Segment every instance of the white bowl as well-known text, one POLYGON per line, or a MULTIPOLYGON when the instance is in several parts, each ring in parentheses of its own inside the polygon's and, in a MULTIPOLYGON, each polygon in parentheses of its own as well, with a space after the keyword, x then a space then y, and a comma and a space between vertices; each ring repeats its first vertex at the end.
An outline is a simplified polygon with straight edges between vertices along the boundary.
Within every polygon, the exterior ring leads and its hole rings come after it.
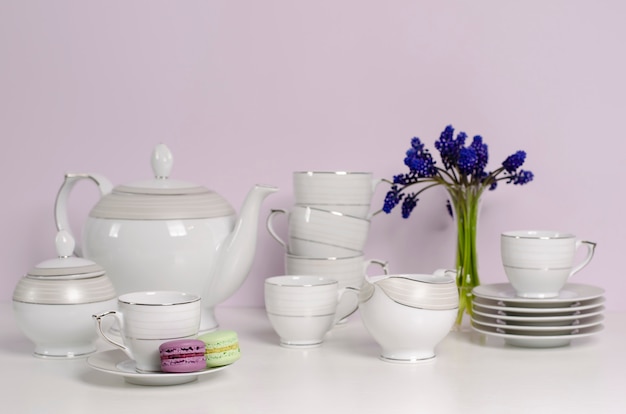
POLYGON ((374 291, 370 298, 359 304, 359 311, 364 325, 372 337, 382 348, 380 358, 387 362, 413 363, 431 360, 435 358, 435 348, 445 337, 450 331, 454 323, 458 309, 458 300, 456 308, 439 310, 415 308, 398 303, 387 296, 378 286, 374 286, 374 291))
POLYGON ((335 314, 303 316, 281 315, 273 314, 268 312, 267 316, 273 328, 280 338, 280 345, 284 347, 293 348, 299 348, 316 347, 322 344, 325 336, 335 323, 335 314))
POLYGON ((57 305, 29 303, 13 301, 14 316, 18 326, 24 335, 35 344, 34 355, 40 357, 58 358, 60 359, 86 356, 96 351, 96 343, 98 336, 92 317, 93 314, 116 308, 117 300, 113 298, 102 302, 75 304, 63 304, 57 305))

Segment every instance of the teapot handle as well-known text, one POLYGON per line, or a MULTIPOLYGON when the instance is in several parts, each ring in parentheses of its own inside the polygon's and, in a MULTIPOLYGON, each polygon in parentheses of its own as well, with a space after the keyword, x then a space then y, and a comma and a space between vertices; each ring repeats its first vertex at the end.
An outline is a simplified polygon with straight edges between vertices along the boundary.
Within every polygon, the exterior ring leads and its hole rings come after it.
MULTIPOLYGON (((65 230, 72 236, 67 210, 68 201, 69 195, 75 184, 79 181, 85 179, 90 179, 96 184, 100 192, 101 196, 103 196, 111 192, 113 186, 108 179, 98 174, 72 173, 67 173, 63 183, 57 195, 55 203, 55 216, 56 226, 58 231, 65 230)), ((74 250, 74 252, 77 256, 81 256, 82 253, 77 245, 74 250)))

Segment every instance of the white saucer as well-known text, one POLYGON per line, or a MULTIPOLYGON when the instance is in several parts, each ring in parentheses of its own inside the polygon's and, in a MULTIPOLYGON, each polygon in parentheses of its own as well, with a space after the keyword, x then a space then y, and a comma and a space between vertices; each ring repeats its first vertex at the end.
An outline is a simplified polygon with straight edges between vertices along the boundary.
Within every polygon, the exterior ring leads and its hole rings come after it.
POLYGON ((485 317, 498 319, 511 324, 538 325, 549 325, 553 326, 562 325, 568 325, 577 320, 581 321, 581 322, 589 318, 602 314, 605 310, 604 306, 599 306, 597 307, 576 312, 575 313, 562 316, 555 316, 551 314, 545 316, 541 314, 537 315, 533 314, 526 316, 515 316, 507 315, 505 311, 496 311, 475 307, 473 310, 473 314, 485 317))
POLYGON ((503 299, 497 300, 478 296, 474 296, 474 301, 486 305, 502 307, 515 307, 529 309, 541 309, 564 308, 571 308, 583 306, 587 306, 591 304, 596 304, 603 303, 606 299, 602 296, 593 299, 581 300, 577 300, 565 302, 544 303, 538 302, 513 302, 503 299))
POLYGON ((578 330, 594 326, 603 322, 605 316, 599 315, 583 321, 577 320, 572 321, 567 325, 531 325, 511 324, 496 318, 485 317, 478 315, 474 315, 470 318, 472 322, 483 327, 487 327, 498 328, 498 332, 513 334, 536 335, 557 334, 570 333, 574 330, 578 330))
POLYGON ((532 307, 553 306, 559 304, 569 304, 593 299, 601 297, 604 293, 604 289, 594 286, 570 283, 566 284, 557 297, 549 298, 525 298, 517 296, 515 289, 508 283, 498 283, 494 284, 479 285, 473 289, 473 294, 478 297, 504 302, 506 305, 513 304, 518 307, 532 307))
POLYGON ((153 386, 172 385, 182 384, 194 381, 200 376, 214 373, 228 367, 226 366, 212 368, 208 368, 204 370, 190 373, 167 373, 163 372, 145 373, 140 373, 135 370, 135 362, 129 358, 122 350, 110 350, 97 353, 87 358, 88 365, 97 370, 111 374, 125 377, 126 382, 138 385, 149 385, 153 386))
POLYGON ((473 304, 474 308, 480 308, 493 311, 501 311, 508 315, 515 316, 544 315, 546 316, 551 315, 555 316, 558 315, 562 316, 578 314, 580 311, 592 309, 601 307, 605 300, 603 297, 587 301, 582 304, 575 303, 569 306, 560 307, 560 304, 555 304, 559 307, 523 307, 500 305, 494 305, 490 303, 484 303, 480 300, 474 299, 473 304))
POLYGON ((531 348, 545 348, 560 347, 569 345, 573 339, 587 337, 599 333, 604 329, 604 325, 600 324, 589 328, 581 329, 579 332, 565 335, 535 336, 516 335, 496 332, 496 328, 477 327, 472 323, 472 329, 480 333, 490 336, 504 339, 505 343, 513 346, 531 348))

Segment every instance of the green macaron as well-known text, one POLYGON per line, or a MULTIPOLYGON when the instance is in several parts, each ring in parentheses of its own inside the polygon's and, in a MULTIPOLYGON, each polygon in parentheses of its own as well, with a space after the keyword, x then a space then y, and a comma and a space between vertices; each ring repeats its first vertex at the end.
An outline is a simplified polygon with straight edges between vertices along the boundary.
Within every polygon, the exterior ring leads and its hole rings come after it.
POLYGON ((241 355, 237 333, 230 330, 219 330, 201 335, 197 338, 205 343, 205 354, 207 367, 217 367, 231 364, 238 360, 241 355))

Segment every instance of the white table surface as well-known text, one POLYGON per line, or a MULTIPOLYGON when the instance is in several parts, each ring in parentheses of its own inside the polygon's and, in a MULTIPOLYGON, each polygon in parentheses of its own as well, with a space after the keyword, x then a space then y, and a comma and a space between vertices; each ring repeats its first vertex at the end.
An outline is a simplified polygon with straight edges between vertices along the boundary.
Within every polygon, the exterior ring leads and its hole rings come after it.
MULTIPOLYGON (((217 316, 223 329, 233 329, 239 334, 242 359, 220 372, 199 377, 197 381, 175 386, 143 386, 126 383, 122 377, 98 371, 87 365, 85 358, 66 360, 41 359, 32 356, 33 345, 19 331, 14 321, 10 303, 0 303, 0 398, 4 413, 105 413, 124 412, 147 413, 351 413, 533 413, 596 413, 626 413, 626 313, 610 313, 606 315, 605 330, 596 336, 575 340, 567 347, 547 349, 525 349, 505 345, 502 339, 485 337, 472 331, 451 332, 437 348, 437 359, 428 363, 407 365, 384 362, 378 359, 378 347, 363 326, 357 312, 345 325, 334 329, 319 348, 303 350, 281 348, 262 308, 217 308, 217 316)), ((99 352, 111 349, 105 342, 99 342, 99 352)))

